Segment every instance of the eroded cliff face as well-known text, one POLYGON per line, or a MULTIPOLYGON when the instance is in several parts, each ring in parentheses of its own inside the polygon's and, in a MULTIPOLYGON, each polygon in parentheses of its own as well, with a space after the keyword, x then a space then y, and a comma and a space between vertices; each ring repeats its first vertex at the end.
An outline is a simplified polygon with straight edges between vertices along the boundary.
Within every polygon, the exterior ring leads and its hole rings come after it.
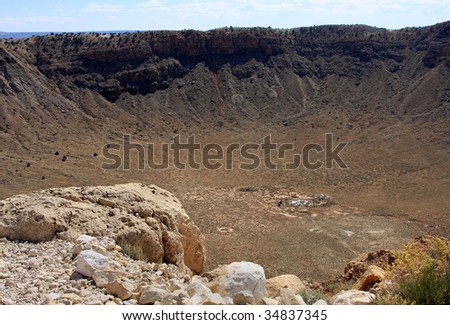
MULTIPOLYGON (((193 31, 169 31, 117 34, 65 34, 41 36, 18 40, 2 40, 0 50, 0 137, 8 156, 15 156, 16 152, 41 158, 41 153, 46 152, 52 160, 54 151, 92 144, 92 153, 100 154, 101 144, 122 139, 123 134, 130 134, 144 141, 171 138, 176 135, 202 134, 207 138, 212 135, 228 139, 230 134, 236 135, 254 132, 256 141, 268 133, 279 134, 288 140, 301 142, 323 137, 325 132, 333 132, 337 138, 344 138, 362 149, 354 149, 352 159, 358 160, 357 166, 367 166, 378 160, 372 177, 362 168, 358 177, 364 185, 370 177, 379 179, 385 171, 403 176, 403 170, 420 170, 437 162, 444 161, 450 139, 449 133, 450 71, 449 46, 450 22, 427 27, 392 31, 364 26, 324 26, 283 30, 256 28, 229 28, 205 32, 193 31), (422 148, 413 160, 409 155, 396 156, 407 146, 422 148), (430 157, 428 150, 445 156, 430 157), (394 139, 398 139, 396 147, 391 148, 394 139), (371 154, 360 154, 369 150, 371 154)), ((20 168, 20 159, 14 159, 4 184, 13 184, 20 168)), ((323 182, 318 175, 311 183, 323 182)), ((19 188, 12 193, 24 192, 19 188)))
MULTIPOLYGON (((276 33, 254 30, 242 30, 235 32, 224 30, 203 33, 197 31, 175 32, 149 32, 120 35, 84 35, 62 36, 58 35, 48 38, 37 39, 33 45, 37 47, 36 64, 46 76, 57 80, 62 76, 69 76, 69 81, 79 87, 86 88, 97 91, 110 101, 115 101, 124 92, 132 94, 144 94, 153 93, 158 90, 167 89, 175 79, 182 78, 187 75, 195 64, 206 61, 215 62, 218 57, 226 57, 225 60, 236 59, 243 55, 249 58, 253 56, 260 56, 267 57, 282 53, 282 40, 276 33)), ((221 63, 217 62, 216 70, 224 63, 223 58, 221 63)))
MULTIPOLYGON (((372 109, 379 107, 401 114, 416 107, 404 101, 420 88, 425 79, 432 79, 434 95, 425 105, 419 104, 426 111, 438 109, 447 101, 444 79, 448 72, 450 23, 445 23, 429 27, 391 31, 363 26, 325 26, 284 30, 256 28, 231 28, 205 32, 193 31, 171 32, 167 31, 120 34, 62 34, 19 40, 2 41, 0 65, 2 91, 4 95, 21 92, 15 81, 25 73, 16 70, 33 70, 35 76, 49 88, 56 87, 63 96, 80 106, 80 99, 86 90, 102 96, 113 105, 120 99, 130 105, 129 95, 149 95, 166 91, 175 102, 169 106, 181 111, 190 106, 200 114, 204 111, 230 112, 226 119, 237 114, 245 118, 253 115, 249 106, 281 106, 288 111, 314 108, 327 110, 330 105, 343 110, 349 109, 348 98, 353 98, 352 110, 361 110, 367 104, 372 109), (387 108, 393 99, 397 102, 394 108, 387 108), (369 101, 366 94, 369 89, 372 96, 369 101)), ((168 109, 159 103, 157 110, 168 109)))
MULTIPOLYGON (((425 28, 390 31, 363 26, 325 26, 284 30, 277 30, 257 28, 241 29, 225 29, 202 32, 189 30, 180 32, 144 32, 118 35, 110 34, 67 34, 38 37, 18 42, 17 46, 28 54, 28 59, 47 77, 55 81, 98 92, 111 102, 115 101, 124 93, 144 95, 169 88, 175 81, 192 74, 198 65, 203 65, 211 72, 217 74, 231 68, 233 78, 244 82, 262 70, 268 70, 268 75, 291 74, 301 78, 308 77, 320 80, 332 75, 351 78, 357 83, 363 77, 384 73, 395 74, 407 83, 411 81, 401 74, 401 70, 414 70, 422 74, 446 61, 449 55, 448 36, 450 27, 447 23, 425 28)), ((6 47, 14 52, 13 48, 6 43, 6 47)))

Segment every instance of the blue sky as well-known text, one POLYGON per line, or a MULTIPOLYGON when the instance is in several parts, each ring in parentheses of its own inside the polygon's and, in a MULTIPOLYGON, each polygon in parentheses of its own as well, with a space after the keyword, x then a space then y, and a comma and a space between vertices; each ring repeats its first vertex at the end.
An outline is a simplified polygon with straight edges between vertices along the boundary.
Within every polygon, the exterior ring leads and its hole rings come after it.
POLYGON ((123 30, 167 30, 196 29, 205 30, 227 26, 240 26, 244 27, 257 26, 280 28, 287 28, 327 24, 364 24, 392 29, 406 27, 430 25, 450 19, 450 0, 299 0, 295 1, 237 0, 202 0, 190 1, 178 0, 174 1, 164 0, 87 0, 68 1, 42 0, 2 0, 0 15, 0 31, 12 32, 25 31, 80 31, 123 30))

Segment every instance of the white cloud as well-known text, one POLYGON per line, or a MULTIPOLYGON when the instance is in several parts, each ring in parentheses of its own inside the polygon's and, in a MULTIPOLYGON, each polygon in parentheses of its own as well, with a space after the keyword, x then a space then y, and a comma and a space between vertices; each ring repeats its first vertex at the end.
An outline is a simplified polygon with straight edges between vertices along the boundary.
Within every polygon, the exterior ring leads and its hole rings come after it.
POLYGON ((407 26, 423 26, 446 20, 450 17, 450 0, 277 0, 141 0, 126 2, 115 0, 101 0, 90 0, 82 3, 78 10, 72 10, 60 4, 53 7, 54 16, 48 8, 40 15, 29 7, 28 11, 23 10, 14 17, 11 13, 9 17, 0 17, 0 29, 28 30, 33 28, 50 30, 55 26, 78 30, 87 29, 97 30, 116 29, 175 29, 192 28, 204 30, 224 26, 258 26, 291 27, 325 24, 362 23, 390 28, 397 28, 407 26), (90 13, 103 13, 96 19, 91 19, 90 13))
POLYGON ((183 18, 191 17, 214 18, 224 17, 231 18, 242 18, 245 12, 241 10, 240 6, 234 6, 230 5, 230 2, 224 1, 201 1, 196 2, 192 2, 175 5, 172 6, 167 9, 167 13, 173 16, 183 18))
POLYGON ((30 24, 41 24, 41 23, 53 25, 63 25, 67 23, 74 23, 78 21, 77 19, 69 17, 53 16, 26 16, 22 17, 4 17, 0 18, 0 26, 20 26, 30 24))
POLYGON ((301 2, 304 3, 306 7, 313 10, 318 9, 331 13, 337 10, 348 13, 355 12, 364 13, 385 11, 398 12, 407 12, 414 9, 420 8, 424 9, 432 7, 445 7, 447 1, 443 0, 395 0, 397 1, 389 0, 306 0, 301 2))
POLYGON ((166 3, 166 1, 162 0, 147 0, 146 2, 138 3, 137 5, 138 7, 155 8, 162 8, 166 3))
POLYGON ((293 0, 289 1, 253 0, 203 0, 189 1, 185 0, 175 3, 163 0, 147 0, 136 5, 142 9, 162 12, 172 16, 184 17, 209 16, 213 17, 230 15, 234 16, 238 15, 241 16, 244 11, 247 15, 268 14, 274 14, 280 12, 306 14, 304 13, 321 14, 369 14, 383 11, 400 12, 406 12, 419 8, 425 9, 430 6, 447 8, 448 4, 445 0, 345 0, 293 0))
POLYGON ((107 4, 89 3, 86 8, 83 9, 83 11, 90 12, 101 12, 112 13, 119 12, 123 9, 123 5, 107 4))
POLYGON ((277 0, 180 0, 176 1, 162 0, 141 0, 132 11, 146 13, 148 14, 143 20, 147 25, 156 28, 188 28, 205 29, 218 27, 226 25, 247 26, 267 26, 286 27, 305 26, 315 24, 332 24, 359 23, 391 28, 399 28, 408 25, 423 25, 435 23, 449 11, 448 0, 277 0))

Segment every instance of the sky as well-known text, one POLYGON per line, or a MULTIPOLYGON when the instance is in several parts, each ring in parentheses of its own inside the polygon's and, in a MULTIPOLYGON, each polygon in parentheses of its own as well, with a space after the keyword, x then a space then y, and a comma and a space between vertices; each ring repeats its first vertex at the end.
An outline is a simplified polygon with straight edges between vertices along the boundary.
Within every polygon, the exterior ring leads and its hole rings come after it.
POLYGON ((135 30, 174 30, 191 29, 206 30, 228 26, 241 27, 256 27, 288 28, 329 24, 363 24, 391 29, 426 26, 450 20, 450 0, 294 0, 290 1, 244 0, 196 0, 192 1, 178 0, 87 0, 66 1, 58 0, 0 0, 0 31, 9 32, 47 32, 135 30))

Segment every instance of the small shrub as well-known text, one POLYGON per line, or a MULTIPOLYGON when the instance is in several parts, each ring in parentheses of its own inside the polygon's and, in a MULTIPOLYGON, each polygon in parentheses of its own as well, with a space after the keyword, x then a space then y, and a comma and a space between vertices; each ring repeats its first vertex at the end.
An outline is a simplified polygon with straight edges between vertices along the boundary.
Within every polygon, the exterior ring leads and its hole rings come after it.
POLYGON ((242 192, 256 192, 257 190, 256 188, 252 187, 242 187, 244 188, 240 188, 239 191, 242 192))
POLYGON ((393 265, 388 267, 387 272, 386 279, 377 292, 377 297, 374 303, 381 304, 450 304, 450 244, 448 240, 444 238, 434 237, 424 237, 407 244, 400 250, 394 252, 395 257, 395 261, 393 265))
POLYGON ((372 300, 372 304, 375 305, 411 305, 411 302, 402 297, 400 294, 393 292, 389 292, 385 291, 381 294, 376 294, 374 300, 372 300))
POLYGON ((320 291, 309 288, 307 288, 305 289, 300 291, 299 294, 300 294, 307 305, 311 305, 321 299, 327 301, 328 303, 328 300, 326 296, 321 292, 320 291))
POLYGON ((343 291, 351 290, 356 282, 355 280, 349 280, 344 282, 340 281, 333 281, 325 284, 324 288, 326 293, 332 296, 335 295, 340 292, 343 291))
POLYGON ((143 251, 141 246, 126 243, 121 245, 122 248, 121 253, 129 257, 134 260, 139 261, 145 261, 147 262, 148 260, 143 251))
POLYGON ((395 263, 387 269, 392 279, 398 282, 406 277, 417 275, 421 273, 425 269, 432 266, 436 268, 436 271, 443 272, 448 271, 450 264, 450 244, 447 239, 438 237, 424 237, 407 244, 400 250, 394 252, 395 258, 395 263))
POLYGON ((446 305, 450 304, 450 272, 447 271, 443 273, 433 266, 427 266, 418 274, 407 278, 399 282, 399 289, 400 295, 409 301, 422 305, 446 305))

